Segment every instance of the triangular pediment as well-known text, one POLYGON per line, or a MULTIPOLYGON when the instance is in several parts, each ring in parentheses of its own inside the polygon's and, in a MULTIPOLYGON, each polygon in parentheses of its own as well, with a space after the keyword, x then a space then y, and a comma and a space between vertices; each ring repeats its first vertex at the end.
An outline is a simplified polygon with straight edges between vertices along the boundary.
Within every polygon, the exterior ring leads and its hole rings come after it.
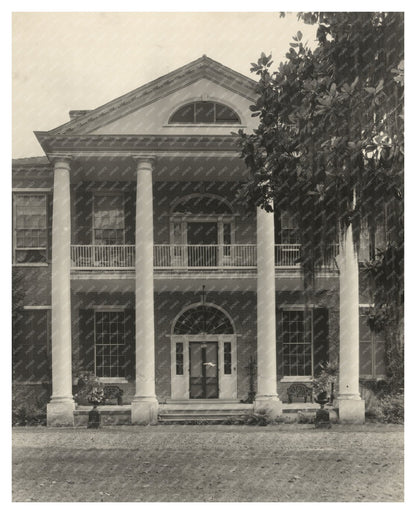
POLYGON ((147 134, 164 133, 171 111, 188 100, 193 101, 200 99, 219 102, 229 106, 239 114, 243 125, 247 126, 250 116, 248 108, 254 101, 256 82, 249 78, 207 57, 204 56, 129 93, 93 110, 87 111, 72 111, 73 120, 50 131, 48 135, 125 134, 147 134))

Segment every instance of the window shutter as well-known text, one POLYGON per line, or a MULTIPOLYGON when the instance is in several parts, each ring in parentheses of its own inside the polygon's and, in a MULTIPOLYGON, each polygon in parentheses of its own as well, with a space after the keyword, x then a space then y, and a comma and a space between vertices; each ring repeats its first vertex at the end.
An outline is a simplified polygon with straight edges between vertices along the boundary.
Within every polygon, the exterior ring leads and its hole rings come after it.
POLYGON ((318 375, 321 369, 320 364, 323 364, 328 361, 329 357, 328 334, 328 309, 324 308, 317 308, 313 310, 313 334, 314 342, 313 340, 314 363, 314 376, 318 375))
POLYGON ((274 217, 275 237, 275 244, 280 244, 281 242, 281 215, 280 211, 276 210, 274 212, 274 217))
POLYGON ((281 378, 284 374, 283 351, 282 328, 282 311, 280 308, 276 313, 276 333, 277 347, 276 351, 277 355, 277 376, 281 378))
POLYGON ((125 312, 125 333, 124 356, 124 363, 123 367, 125 371, 124 375, 126 379, 133 380, 135 379, 135 311, 132 309, 127 309, 125 312))
POLYGON ((76 233, 75 244, 92 244, 93 240, 92 233, 92 226, 93 196, 92 192, 84 189, 77 191, 76 202, 76 210, 77 214, 76 219, 76 233))
POLYGON ((124 194, 124 202, 125 224, 125 244, 135 244, 135 191, 129 191, 124 194))
POLYGON ((95 343, 94 338, 94 310, 88 308, 88 310, 79 310, 80 326, 80 358, 82 370, 94 372, 95 367, 94 358, 94 347, 95 343))

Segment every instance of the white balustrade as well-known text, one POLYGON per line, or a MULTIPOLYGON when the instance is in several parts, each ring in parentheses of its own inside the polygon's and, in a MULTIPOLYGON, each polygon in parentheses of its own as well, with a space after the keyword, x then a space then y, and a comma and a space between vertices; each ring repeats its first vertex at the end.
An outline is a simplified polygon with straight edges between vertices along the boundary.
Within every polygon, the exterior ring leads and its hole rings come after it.
POLYGON ((134 269, 135 265, 134 258, 135 254, 134 245, 71 245, 71 265, 72 269, 95 269, 99 268, 110 269, 134 269))
MULTIPOLYGON (((191 245, 181 244, 177 245, 163 244, 155 244, 153 261, 155 269, 211 269, 248 269, 257 267, 257 248, 255 244, 211 245, 191 245)), ((71 269, 82 269, 86 270, 103 269, 113 270, 120 269, 135 269, 135 245, 71 245, 71 269)), ((275 268, 288 269, 300 267, 300 258, 301 244, 276 244, 275 249, 275 268)), ((338 245, 331 245, 325 257, 325 268, 333 269, 335 265, 335 257, 338 253, 338 245)))

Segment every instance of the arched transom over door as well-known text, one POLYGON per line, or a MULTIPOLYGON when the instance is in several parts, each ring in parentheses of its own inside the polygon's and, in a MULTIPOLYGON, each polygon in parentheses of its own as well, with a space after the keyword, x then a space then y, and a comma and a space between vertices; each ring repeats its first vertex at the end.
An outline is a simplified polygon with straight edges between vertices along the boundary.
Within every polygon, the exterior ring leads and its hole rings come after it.
POLYGON ((206 400, 211 399, 237 399, 237 362, 236 337, 233 324, 227 313, 213 304, 205 305, 199 304, 190 307, 179 314, 173 325, 171 340, 171 369, 172 399, 206 400))

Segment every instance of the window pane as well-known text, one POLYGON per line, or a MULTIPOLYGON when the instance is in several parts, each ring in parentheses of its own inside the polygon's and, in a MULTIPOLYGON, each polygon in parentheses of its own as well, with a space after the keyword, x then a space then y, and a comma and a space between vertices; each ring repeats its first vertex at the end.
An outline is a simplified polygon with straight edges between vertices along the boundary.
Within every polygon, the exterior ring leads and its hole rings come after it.
POLYGON ((174 113, 169 122, 170 123, 194 123, 194 103, 192 103, 184 106, 179 109, 174 113))
POLYGON ((233 110, 226 106, 222 104, 217 103, 216 106, 216 123, 240 123, 239 117, 238 116, 233 110))
POLYGON ((110 245, 113 244, 124 244, 124 216, 123 195, 96 195, 94 198, 94 235, 96 244, 110 245))
POLYGON ((292 216, 286 211, 282 211, 280 215, 281 232, 280 241, 281 244, 299 244, 298 228, 296 223, 296 219, 292 216))
POLYGON ((176 374, 179 375, 183 375, 183 344, 183 342, 176 343, 176 374))
POLYGON ((224 345, 224 374, 231 374, 232 372, 232 362, 231 347, 231 343, 229 342, 225 342, 224 345))
POLYGON ((96 372, 98 376, 107 377, 123 377, 124 373, 123 369, 124 365, 124 359, 123 355, 124 347, 124 312, 95 312, 95 319, 96 372))
POLYGON ((211 102, 196 102, 196 106, 195 110, 196 114, 196 123, 214 123, 214 104, 211 102))
MULTIPOLYGON (((14 196, 15 210, 15 241, 16 249, 40 248, 46 250, 47 244, 47 226, 46 195, 19 194, 14 196)), ((20 252, 16 252, 16 262, 44 262, 46 259, 46 251, 44 252, 20 252)))
POLYGON ((311 328, 312 322, 312 313, 308 310, 305 315, 305 311, 282 311, 282 330, 283 352, 283 369, 284 375, 291 376, 310 376, 312 373, 312 332, 311 328))

